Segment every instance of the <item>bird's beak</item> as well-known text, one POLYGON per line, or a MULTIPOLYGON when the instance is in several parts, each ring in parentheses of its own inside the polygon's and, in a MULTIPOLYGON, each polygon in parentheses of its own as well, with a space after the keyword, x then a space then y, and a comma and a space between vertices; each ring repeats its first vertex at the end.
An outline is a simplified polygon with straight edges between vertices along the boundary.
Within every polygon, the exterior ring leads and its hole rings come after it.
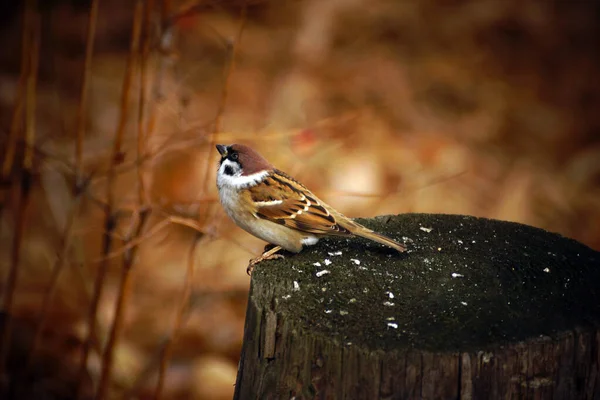
POLYGON ((216 148, 221 156, 224 157, 227 155, 227 146, 219 144, 218 145, 217 143, 216 148))

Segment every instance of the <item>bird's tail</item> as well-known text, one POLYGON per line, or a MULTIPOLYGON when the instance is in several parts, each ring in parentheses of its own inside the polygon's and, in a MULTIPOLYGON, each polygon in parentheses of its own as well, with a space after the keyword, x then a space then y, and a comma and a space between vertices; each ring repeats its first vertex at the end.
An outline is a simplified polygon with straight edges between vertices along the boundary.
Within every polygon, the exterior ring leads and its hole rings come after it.
POLYGON ((406 251, 406 247, 402 244, 388 237, 372 231, 366 228, 361 229, 357 229, 352 233, 356 235, 377 242, 395 249, 400 252, 406 251))

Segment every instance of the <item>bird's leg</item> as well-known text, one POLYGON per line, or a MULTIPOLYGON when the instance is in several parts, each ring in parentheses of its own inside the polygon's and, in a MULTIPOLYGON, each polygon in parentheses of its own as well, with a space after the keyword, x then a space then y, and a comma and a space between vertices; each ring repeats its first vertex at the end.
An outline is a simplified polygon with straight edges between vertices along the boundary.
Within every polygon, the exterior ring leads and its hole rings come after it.
POLYGON ((275 246, 276 248, 276 245, 269 243, 268 243, 264 246, 263 253, 268 251, 274 248, 275 246))
POLYGON ((251 275, 255 265, 263 261, 273 259, 284 258, 284 256, 280 254, 274 254, 283 248, 280 246, 276 246, 266 251, 267 245, 262 255, 253 259, 251 259, 247 268, 247 275, 251 275))

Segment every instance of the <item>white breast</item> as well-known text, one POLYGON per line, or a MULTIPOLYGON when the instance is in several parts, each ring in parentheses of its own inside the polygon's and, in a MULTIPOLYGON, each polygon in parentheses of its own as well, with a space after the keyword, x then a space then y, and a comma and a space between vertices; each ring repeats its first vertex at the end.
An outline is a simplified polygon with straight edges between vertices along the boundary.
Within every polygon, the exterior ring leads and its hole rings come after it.
POLYGON ((249 176, 241 177, 226 175, 220 169, 217 179, 220 201, 229 217, 240 227, 255 236, 272 244, 278 245, 291 252, 297 252, 301 250, 303 245, 314 245, 319 240, 316 236, 291 229, 267 220, 261 219, 246 210, 248 208, 241 205, 242 197, 239 192, 249 186, 260 182, 269 173, 265 171, 255 174, 249 176))
POLYGON ((228 215, 237 225, 256 236, 256 233, 252 231, 253 222, 258 218, 251 214, 241 203, 242 196, 240 196, 240 191, 249 186, 259 182, 269 173, 265 171, 247 176, 241 176, 241 174, 231 175, 224 174, 224 169, 228 160, 224 160, 217 174, 217 184, 220 200, 223 207, 228 215))

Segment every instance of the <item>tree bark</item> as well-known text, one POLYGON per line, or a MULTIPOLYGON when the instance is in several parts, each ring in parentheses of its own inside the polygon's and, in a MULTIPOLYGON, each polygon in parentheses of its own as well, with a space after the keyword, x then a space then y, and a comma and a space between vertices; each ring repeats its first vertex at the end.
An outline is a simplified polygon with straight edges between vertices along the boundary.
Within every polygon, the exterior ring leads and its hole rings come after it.
POLYGON ((543 230, 519 224, 464 216, 410 214, 359 221, 374 230, 405 241, 410 251, 402 254, 361 239, 324 240, 296 255, 259 264, 253 272, 246 317, 244 340, 235 391, 235 399, 600 399, 600 254, 577 242, 543 230))

